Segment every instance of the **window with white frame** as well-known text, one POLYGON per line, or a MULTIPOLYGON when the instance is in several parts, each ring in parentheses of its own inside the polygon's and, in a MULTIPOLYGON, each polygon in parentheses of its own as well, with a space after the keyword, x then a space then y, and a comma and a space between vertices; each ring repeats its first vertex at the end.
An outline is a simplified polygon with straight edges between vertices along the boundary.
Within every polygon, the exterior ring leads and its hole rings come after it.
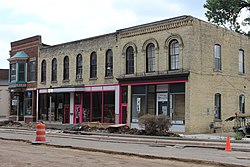
POLYGON ((55 57, 52 61, 52 74, 51 81, 57 81, 57 60, 55 57))
POLYGON ((82 79, 82 55, 80 54, 78 54, 76 60, 76 79, 82 79))
POLYGON ((46 62, 47 61, 43 60, 41 66, 41 82, 46 82, 46 62))
POLYGON ((126 74, 133 74, 134 72, 134 50, 132 46, 129 46, 126 51, 126 74))
POLYGON ((113 53, 111 49, 109 49, 106 53, 106 65, 105 72, 105 76, 113 76, 113 53))
POLYGON ((12 63, 11 65, 10 63, 10 82, 16 81, 16 63, 12 63))
POLYGON ((18 63, 18 81, 20 81, 23 82, 21 81, 25 82, 26 81, 25 76, 25 63, 18 63))
POLYGON ((244 63, 244 50, 240 49, 239 52, 239 72, 240 74, 244 74, 245 73, 245 69, 243 68, 245 68, 244 63))
POLYGON ((29 81, 36 81, 36 61, 30 61, 29 66, 29 81))
POLYGON ((155 47, 153 43, 151 43, 147 45, 146 52, 146 72, 155 72, 155 47))
POLYGON ((214 69, 218 71, 222 70, 221 69, 221 46, 217 44, 214 46, 214 61, 215 65, 214 69))
POLYGON ((63 76, 63 80, 69 80, 69 58, 70 57, 66 56, 64 58, 64 65, 63 76))
POLYGON ((90 78, 96 78, 97 76, 97 56, 96 52, 94 52, 91 54, 90 61, 90 78))
POLYGON ((171 41, 169 45, 169 64, 170 70, 178 70, 179 68, 179 43, 176 39, 175 39, 171 41))

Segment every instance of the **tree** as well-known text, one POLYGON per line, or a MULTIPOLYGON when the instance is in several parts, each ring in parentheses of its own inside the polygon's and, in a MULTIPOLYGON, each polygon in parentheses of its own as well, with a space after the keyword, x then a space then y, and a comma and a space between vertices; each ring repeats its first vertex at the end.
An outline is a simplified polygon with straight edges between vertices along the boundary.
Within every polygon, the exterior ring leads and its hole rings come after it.
POLYGON ((207 11, 205 14, 208 19, 208 21, 215 23, 218 25, 226 27, 237 32, 243 33, 246 34, 246 33, 242 31, 241 27, 243 26, 250 25, 250 17, 246 17, 242 23, 239 23, 239 18, 242 13, 242 9, 247 9, 248 13, 250 10, 250 0, 207 0, 203 7, 207 9, 207 11))

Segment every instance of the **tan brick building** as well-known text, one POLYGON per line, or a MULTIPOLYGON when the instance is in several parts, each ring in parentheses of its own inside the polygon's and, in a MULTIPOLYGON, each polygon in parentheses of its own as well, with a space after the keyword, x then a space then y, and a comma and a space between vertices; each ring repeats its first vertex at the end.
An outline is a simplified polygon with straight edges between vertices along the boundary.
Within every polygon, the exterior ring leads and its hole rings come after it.
POLYGON ((250 61, 247 56, 250 52, 249 45, 250 40, 245 36, 211 24, 190 16, 178 17, 119 30, 113 33, 47 47, 40 50, 38 61, 38 76, 39 102, 38 119, 56 122, 67 123, 97 122, 114 124, 126 123, 132 127, 138 127, 138 118, 145 113, 156 114, 166 114, 171 117, 173 125, 171 130, 175 131, 196 132, 210 132, 209 124, 214 121, 224 130, 229 130, 233 124, 223 121, 236 112, 249 113, 249 85, 250 61))

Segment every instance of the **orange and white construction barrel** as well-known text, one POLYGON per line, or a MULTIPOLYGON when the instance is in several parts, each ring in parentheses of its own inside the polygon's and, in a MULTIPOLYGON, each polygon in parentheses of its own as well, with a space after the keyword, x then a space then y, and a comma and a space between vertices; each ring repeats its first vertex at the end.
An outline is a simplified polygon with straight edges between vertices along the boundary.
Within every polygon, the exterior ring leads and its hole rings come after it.
POLYGON ((45 128, 45 124, 40 123, 36 125, 36 140, 33 142, 31 143, 45 143, 46 141, 45 128))

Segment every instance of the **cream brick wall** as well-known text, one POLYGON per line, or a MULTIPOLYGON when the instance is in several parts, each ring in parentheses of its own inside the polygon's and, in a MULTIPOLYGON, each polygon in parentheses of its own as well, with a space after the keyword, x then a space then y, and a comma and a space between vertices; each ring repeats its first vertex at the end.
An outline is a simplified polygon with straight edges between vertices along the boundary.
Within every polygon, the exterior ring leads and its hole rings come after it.
POLYGON ((250 61, 247 55, 250 53, 249 44, 249 40, 247 37, 230 31, 213 25, 199 20, 194 20, 193 33, 190 37, 191 48, 193 48, 190 55, 190 73, 187 91, 189 92, 188 96, 189 100, 189 114, 186 115, 187 123, 186 125, 187 131, 198 132, 209 132, 209 125, 214 119, 214 97, 216 93, 221 93, 221 115, 223 130, 232 130, 233 122, 225 122, 224 120, 228 117, 234 115, 235 112, 239 112, 239 97, 242 93, 245 97, 245 109, 246 113, 250 113, 249 108, 250 107, 249 92, 250 85, 249 82, 249 66, 250 61), (222 69, 219 73, 214 71, 214 44, 220 44, 221 46, 222 69), (239 49, 243 49, 245 54, 245 75, 239 75, 238 68, 238 53, 239 49))
POLYGON ((101 36, 82 40, 67 43, 53 46, 46 49, 46 48, 41 50, 39 59, 38 64, 38 88, 47 88, 51 85, 55 87, 74 85, 81 85, 106 84, 117 83, 116 78, 119 73, 119 67, 116 62, 119 62, 119 56, 117 56, 116 38, 116 34, 109 34, 101 36), (113 52, 113 61, 114 63, 113 68, 113 73, 114 77, 110 78, 105 78, 105 57, 107 49, 111 49, 113 52), (90 79, 90 56, 92 52, 97 52, 97 79, 90 79), (78 54, 82 54, 83 64, 83 80, 76 80, 76 58, 78 54), (63 81, 63 60, 65 56, 69 56, 69 82, 63 81), (53 58, 57 58, 57 82, 51 82, 51 63, 53 58), (46 67, 47 71, 46 76, 46 83, 41 83, 41 61, 46 60, 47 65, 46 67))
POLYGON ((214 119, 214 95, 220 92, 222 103, 222 123, 225 131, 231 129, 233 123, 223 121, 228 117, 239 111, 239 97, 241 94, 245 95, 245 107, 246 113, 250 113, 249 109, 250 105, 249 95, 250 63, 249 57, 250 51, 250 40, 244 36, 219 27, 192 17, 181 17, 181 18, 120 30, 115 33, 100 36, 53 46, 41 50, 38 62, 38 88, 47 88, 51 85, 56 87, 72 85, 84 85, 105 84, 118 83, 116 77, 125 77, 125 70, 126 66, 125 53, 127 47, 132 45, 135 49, 135 76, 141 76, 145 75, 146 69, 146 59, 145 46, 151 42, 155 44, 156 48, 156 72, 152 75, 165 74, 169 72, 168 47, 168 43, 173 39, 177 39, 180 44, 180 68, 190 72, 189 78, 186 84, 185 101, 185 124, 187 132, 209 132, 209 125, 214 119), (113 53, 113 71, 114 77, 110 79, 105 78, 105 54, 108 49, 112 49, 113 53), (221 44, 222 69, 219 73, 214 71, 214 44, 221 44), (98 64, 97 73, 97 79, 93 80, 89 78, 90 60, 90 55, 94 50, 97 54, 97 60, 98 64), (81 53, 83 57, 83 81, 76 81, 76 56, 81 53), (69 55, 70 65, 70 81, 66 83, 62 81, 63 69, 63 58, 69 55), (243 49, 245 54, 245 75, 239 75, 238 70, 238 53, 239 49, 243 49), (54 57, 57 58, 58 66, 58 70, 57 83, 51 83, 51 62, 54 57), (47 77, 46 84, 41 84, 41 64, 42 60, 46 60, 47 64, 47 77))

